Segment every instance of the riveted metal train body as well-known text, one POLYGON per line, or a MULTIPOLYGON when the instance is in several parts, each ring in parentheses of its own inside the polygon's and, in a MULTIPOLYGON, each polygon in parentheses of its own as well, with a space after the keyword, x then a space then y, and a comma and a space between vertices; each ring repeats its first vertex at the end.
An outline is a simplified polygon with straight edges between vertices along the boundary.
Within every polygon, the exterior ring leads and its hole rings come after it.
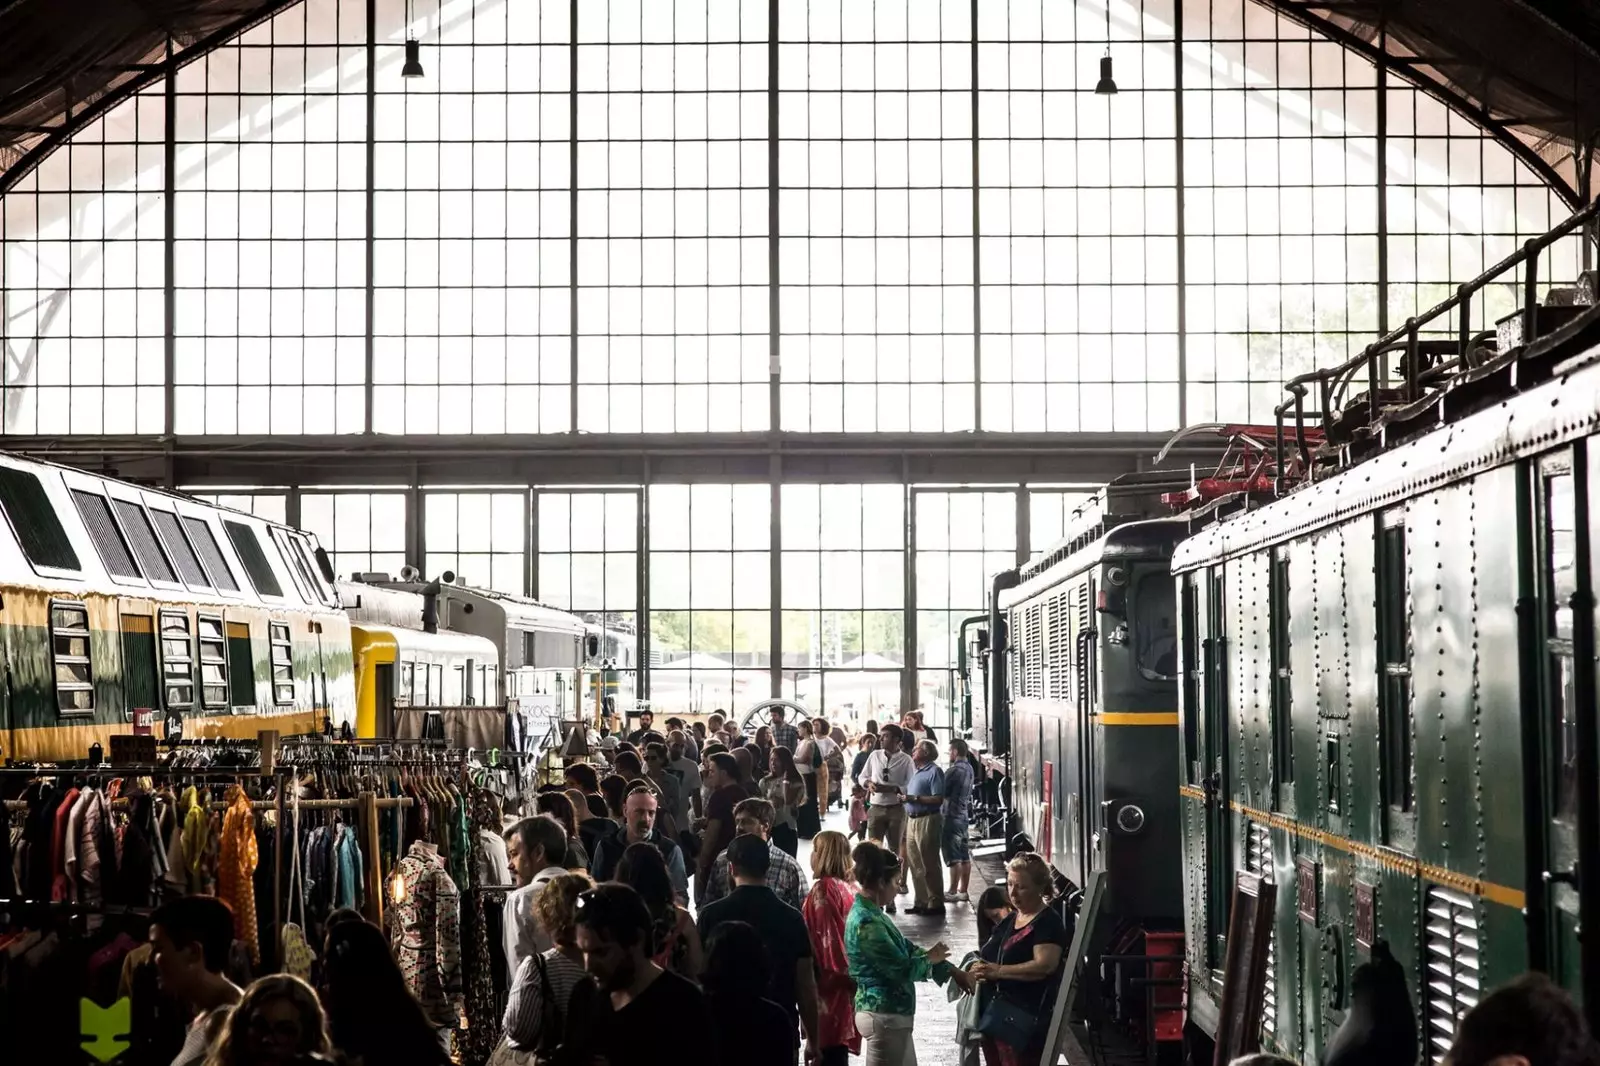
POLYGON ((1015 587, 997 592, 1008 691, 1002 705, 1009 737, 1012 801, 1023 833, 1072 883, 1083 887, 1093 869, 1107 872, 1104 913, 1116 921, 1147 929, 1178 929, 1182 914, 1178 796, 1172 788, 1170 768, 1178 757, 1176 609, 1170 573, 1171 552, 1188 528, 1182 520, 1146 517, 1161 510, 1158 502, 1136 479, 1108 487, 1086 505, 1065 541, 1019 570, 1015 587))
POLYGON ((1600 944, 1580 945, 1579 924, 1600 929, 1600 879, 1583 876, 1600 856, 1600 778, 1597 772, 1592 517, 1600 503, 1600 312, 1593 310, 1505 371, 1512 379, 1470 401, 1447 393, 1425 427, 1401 442, 1281 498, 1209 525, 1179 545, 1172 561, 1180 602, 1183 871, 1191 1020, 1216 1032, 1230 892, 1241 873, 1271 879, 1277 887, 1263 1045, 1305 1062, 1317 1061, 1348 1010, 1351 974, 1381 939, 1406 970, 1427 1063, 1443 1057, 1460 1017, 1489 989, 1531 968, 1546 970, 1593 1009, 1600 944))

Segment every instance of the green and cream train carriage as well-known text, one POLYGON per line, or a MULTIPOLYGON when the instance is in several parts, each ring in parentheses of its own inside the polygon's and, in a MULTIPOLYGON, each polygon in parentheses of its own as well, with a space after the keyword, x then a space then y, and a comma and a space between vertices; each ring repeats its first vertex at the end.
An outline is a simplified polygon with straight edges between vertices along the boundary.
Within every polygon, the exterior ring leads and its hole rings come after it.
POLYGON ((306 534, 252 516, 54 465, 0 456, 0 650, 5 675, 0 694, 0 754, 13 761, 84 759, 95 742, 108 749, 111 734, 130 732, 136 711, 150 711, 157 736, 178 727, 186 737, 254 736, 262 728, 292 735, 353 722, 355 702, 349 622, 306 534))
POLYGON ((1600 308, 1502 368, 1523 390, 1455 391, 1434 404, 1441 424, 1270 503, 1215 523, 1178 545, 1172 561, 1180 592, 1185 900, 1191 1021, 1216 1033, 1230 892, 1239 876, 1269 878, 1277 885, 1264 1043, 1304 1062, 1317 1061, 1349 1006, 1352 971, 1381 939, 1406 970, 1427 1063, 1439 1061, 1461 1016, 1488 990, 1531 968, 1548 971, 1594 1013, 1600 1005, 1600 936, 1579 940, 1578 928, 1600 929, 1600 763, 1595 704, 1595 541, 1590 535, 1600 489, 1600 308))

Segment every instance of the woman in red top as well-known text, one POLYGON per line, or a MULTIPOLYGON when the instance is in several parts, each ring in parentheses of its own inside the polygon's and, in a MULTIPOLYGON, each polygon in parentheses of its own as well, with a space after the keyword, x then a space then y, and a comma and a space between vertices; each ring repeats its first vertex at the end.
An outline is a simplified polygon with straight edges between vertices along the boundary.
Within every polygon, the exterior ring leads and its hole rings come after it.
POLYGON ((860 1053, 861 1040, 855 1026, 854 985, 849 973, 844 941, 845 921, 857 895, 849 880, 851 866, 849 841, 843 834, 830 830, 817 833, 812 841, 811 864, 814 882, 801 911, 810 936, 816 968, 819 1006, 819 1066, 846 1066, 849 1055, 860 1053))

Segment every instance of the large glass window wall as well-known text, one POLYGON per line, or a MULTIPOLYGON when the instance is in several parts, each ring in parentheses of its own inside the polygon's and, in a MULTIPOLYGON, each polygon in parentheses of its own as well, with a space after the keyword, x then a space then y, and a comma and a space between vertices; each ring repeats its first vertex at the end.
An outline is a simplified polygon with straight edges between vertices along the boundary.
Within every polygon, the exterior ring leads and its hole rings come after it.
POLYGON ((905 662, 905 487, 898 485, 822 485, 788 484, 781 488, 781 656, 783 693, 833 721, 878 718, 899 707, 905 662))
POLYGON ((300 526, 316 534, 321 545, 328 551, 335 574, 342 580, 350 580, 355 574, 376 573, 396 579, 407 562, 407 493, 395 491, 307 491, 300 498, 300 526))
MULTIPOLYGON (((756 0, 585 0, 574 24, 569 0, 379 0, 374 7, 304 0, 95 119, 0 198, 0 405, 6 434, 209 434, 1027 431, 1168 430, 1190 421, 1265 421, 1286 377, 1334 361, 1420 310, 1566 213, 1558 197, 1501 143, 1371 62, 1248 0, 1109 0, 1109 44, 1120 93, 1093 94, 1108 27, 1100 0, 984 0, 974 25, 968 0, 766 3, 756 0), (419 34, 425 77, 400 78, 404 38, 419 34)), ((1515 302, 1514 279, 1477 303, 1474 325, 1486 329, 1515 302)), ((1561 282, 1577 273, 1575 241, 1548 252, 1539 277, 1561 282)))

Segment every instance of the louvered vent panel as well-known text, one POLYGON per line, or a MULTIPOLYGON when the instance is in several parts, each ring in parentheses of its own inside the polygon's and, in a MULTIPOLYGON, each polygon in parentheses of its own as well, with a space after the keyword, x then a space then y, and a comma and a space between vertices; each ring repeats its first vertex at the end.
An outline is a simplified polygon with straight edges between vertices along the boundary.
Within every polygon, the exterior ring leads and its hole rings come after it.
POLYGON ((106 498, 98 494, 72 488, 71 493, 98 552, 109 573, 115 576, 134 577, 141 576, 128 547, 117 527, 106 498))
POLYGON ((1480 991, 1480 946, 1477 912, 1473 899, 1454 891, 1434 886, 1428 893, 1425 935, 1427 972, 1426 983, 1426 1025, 1430 1062, 1440 1062, 1448 1051, 1460 1019, 1478 1003, 1480 991))
MULTIPOLYGON (((1274 880, 1274 869, 1271 844, 1270 825, 1261 822, 1246 821, 1246 849, 1245 860, 1247 870, 1269 881, 1274 880)), ((1270 1037, 1276 1032, 1276 924, 1274 923, 1269 939, 1262 1016, 1262 1033, 1270 1037)))
POLYGON ((1057 592, 1049 602, 1048 664, 1048 676, 1047 697, 1055 701, 1066 698, 1068 685, 1067 668, 1069 657, 1066 641, 1069 624, 1064 592, 1057 592))
POLYGON ((1036 603, 1027 610, 1028 639, 1025 663, 1026 675, 1025 692, 1031 698, 1038 698, 1042 696, 1043 675, 1043 644, 1042 605, 1036 603))

